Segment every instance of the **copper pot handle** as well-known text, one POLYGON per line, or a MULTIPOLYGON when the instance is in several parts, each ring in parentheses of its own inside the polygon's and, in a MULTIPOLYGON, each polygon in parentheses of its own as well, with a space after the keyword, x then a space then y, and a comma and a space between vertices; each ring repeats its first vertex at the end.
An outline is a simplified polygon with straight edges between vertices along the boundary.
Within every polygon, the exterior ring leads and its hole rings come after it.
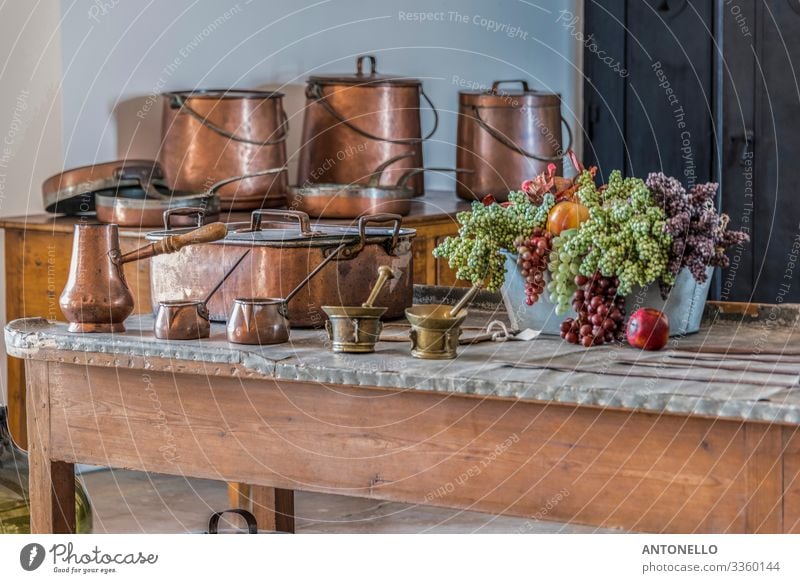
POLYGON ((215 124, 191 108, 184 97, 173 93, 170 97, 170 106, 177 109, 184 111, 203 125, 220 135, 231 140, 258 146, 266 146, 279 144, 283 142, 287 139, 289 131, 289 121, 285 110, 281 107, 281 114, 282 120, 280 125, 281 135, 276 139, 269 138, 263 141, 253 140, 236 135, 215 124))
POLYGON ((205 225, 185 233, 168 236, 153 243, 122 255, 116 249, 116 256, 111 259, 119 265, 152 257, 158 255, 176 252, 186 246, 201 243, 208 243, 222 239, 227 235, 227 226, 223 223, 217 222, 205 225))
POLYGON ((197 215, 197 226, 199 227, 203 225, 206 213, 206 209, 202 207, 180 207, 166 210, 163 214, 164 229, 168 231, 172 229, 171 222, 171 216, 188 216, 197 215))
MULTIPOLYGON (((506 136, 485 122, 480 115, 478 106, 473 105, 472 108, 474 117, 478 124, 492 137, 508 148, 528 158, 538 160, 544 162, 559 162, 564 156, 563 152, 561 155, 550 157, 541 156, 529 152, 519 146, 513 142, 506 136)), ((573 136, 571 128, 563 116, 561 116, 561 121, 566 128, 568 136, 568 145, 560 150, 565 153, 570 150, 572 146, 573 136)))
POLYGON ((390 158, 377 166, 370 175, 369 186, 375 187, 379 185, 382 174, 391 165, 401 160, 413 157, 416 152, 409 151, 390 158))
POLYGON ((245 519, 249 534, 258 534, 258 528, 256 519, 253 514, 246 510, 237 508, 216 512, 212 515, 209 521, 208 534, 218 534, 218 530, 220 518, 226 513, 237 514, 245 519))
POLYGON ((529 92, 530 90, 528 85, 527 80, 521 79, 513 79, 511 80, 497 80, 493 82, 490 93, 494 94, 498 94, 499 88, 500 85, 506 83, 517 83, 521 84, 523 92, 529 92))
POLYGON ((374 75, 377 71, 376 63, 377 63, 376 57, 373 55, 361 55, 357 57, 356 64, 356 71, 358 76, 363 75, 363 63, 364 59, 369 60, 370 64, 370 75, 374 75))
POLYGON ((273 209, 259 209, 253 211, 251 215, 251 219, 249 228, 238 232, 256 232, 262 230, 262 218, 266 216, 285 218, 298 219, 300 234, 304 236, 316 236, 320 233, 311 229, 309 215, 301 211, 273 209))
POLYGON ((366 131, 356 126, 334 109, 322 92, 321 86, 318 83, 308 84, 306 91, 306 97, 315 101, 321 105, 326 111, 330 115, 339 122, 362 136, 372 140, 390 143, 411 145, 420 143, 431 138, 438 128, 439 120, 439 116, 438 111, 430 99, 425 93, 420 85, 420 93, 433 112, 434 116, 434 122, 433 127, 425 137, 421 138, 395 139, 377 136, 366 131))
POLYGON ((367 215, 359 218, 358 222, 359 240, 352 246, 345 248, 342 252, 343 258, 348 259, 358 255, 364 248, 366 244, 366 226, 370 223, 394 222, 391 242, 386 252, 392 254, 397 245, 402 219, 400 215, 385 213, 383 214, 367 215))

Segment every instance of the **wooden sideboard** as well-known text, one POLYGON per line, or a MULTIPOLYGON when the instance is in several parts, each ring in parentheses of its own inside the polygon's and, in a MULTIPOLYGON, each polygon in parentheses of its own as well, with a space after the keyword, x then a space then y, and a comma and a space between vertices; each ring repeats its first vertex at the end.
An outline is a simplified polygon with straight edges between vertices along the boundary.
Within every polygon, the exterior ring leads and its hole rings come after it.
MULTIPOLYGON (((69 268, 74 224, 83 221, 94 222, 94 219, 37 214, 31 216, 0 219, 0 228, 5 229, 6 320, 10 321, 23 317, 40 316, 52 320, 64 320, 58 304, 59 295, 65 285, 69 268)), ((413 243, 414 283, 434 285, 451 285, 455 283, 454 275, 445 262, 432 258, 432 250, 442 239, 457 232, 456 213, 469 208, 469 203, 461 200, 452 192, 434 191, 414 200, 411 212, 404 219, 402 226, 417 229, 417 235, 413 243)), ((20 447, 27 448, 25 385, 23 361, 7 357, 9 425, 12 436, 20 447)), ((137 313, 150 311, 149 261, 125 265, 125 274, 134 296, 137 313)), ((158 228, 120 228, 120 245, 123 253, 143 245, 145 233, 158 228)), ((220 219, 229 222, 247 221, 248 213, 232 213, 220 219)))

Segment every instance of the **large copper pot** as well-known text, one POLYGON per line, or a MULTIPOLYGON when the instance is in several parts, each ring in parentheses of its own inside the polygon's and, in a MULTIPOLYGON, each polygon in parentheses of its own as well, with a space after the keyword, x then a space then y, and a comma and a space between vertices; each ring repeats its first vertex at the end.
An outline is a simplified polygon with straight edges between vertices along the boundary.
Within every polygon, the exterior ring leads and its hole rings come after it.
POLYGON ((545 170, 549 163, 557 164, 557 174, 562 174, 561 162, 565 151, 571 147, 572 135, 569 126, 565 124, 568 136, 567 148, 562 147, 561 126, 563 119, 561 113, 561 99, 559 94, 531 90, 525 80, 507 81, 495 81, 489 91, 463 91, 459 93, 459 117, 457 135, 457 167, 473 171, 457 173, 457 195, 468 200, 477 200, 491 193, 500 202, 506 201, 508 192, 519 189, 522 182, 545 170), (501 90, 500 85, 505 83, 519 84, 521 89, 510 91, 501 90))
MULTIPOLYGON (((424 92, 419 79, 377 73, 376 57, 369 55, 357 57, 356 74, 318 75, 309 77, 306 88, 307 101, 304 116, 302 144, 299 159, 297 184, 302 187, 318 183, 366 183, 377 166, 386 161, 408 152, 413 154, 409 157, 400 159, 383 172, 381 184, 395 185, 406 170, 423 167, 422 142, 432 136, 438 125, 438 113, 424 92), (423 139, 421 130, 420 101, 421 95, 435 113, 433 127, 423 139), (370 62, 370 72, 364 72, 364 60, 370 62)), ((413 179, 409 185, 417 195, 424 194, 424 181, 421 173, 413 179)))
MULTIPOLYGON (((226 321, 235 298, 285 298, 317 266, 333 253, 337 256, 288 302, 288 316, 293 327, 320 327, 326 319, 321 306, 340 305, 361 305, 366 292, 377 279, 377 268, 382 265, 389 266, 396 276, 380 293, 374 303, 387 307, 386 318, 402 317, 405 308, 411 305, 413 292, 413 269, 411 243, 416 231, 400 228, 401 216, 386 214, 361 217, 357 226, 311 225, 308 214, 287 210, 255 210, 249 223, 228 224, 228 237, 213 244, 188 246, 175 255, 154 257, 151 263, 151 295, 155 311, 160 301, 203 299, 230 272, 224 283, 207 303, 211 321, 226 321), (249 253, 235 270, 230 267, 249 253), (389 222, 391 227, 377 226, 389 222)), ((156 241, 185 230, 172 229, 148 234, 146 239, 156 241)))
MULTIPOLYGON (((287 163, 285 142, 288 132, 288 122, 283 106, 283 94, 276 92, 233 90, 176 91, 164 94, 164 113, 162 121, 162 143, 160 161, 171 189, 189 192, 206 192, 211 185, 229 177, 250 174, 265 168, 283 167, 287 163)), ((284 205, 288 181, 286 171, 275 175, 255 177, 225 187, 219 190, 221 209, 226 210, 246 210, 284 205)))

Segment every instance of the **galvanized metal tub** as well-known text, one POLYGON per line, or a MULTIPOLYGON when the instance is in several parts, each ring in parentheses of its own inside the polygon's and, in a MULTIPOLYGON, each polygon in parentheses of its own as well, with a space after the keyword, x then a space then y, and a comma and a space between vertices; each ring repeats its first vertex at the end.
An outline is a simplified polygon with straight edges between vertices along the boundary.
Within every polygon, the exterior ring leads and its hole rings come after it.
MULTIPOLYGON (((676 336, 695 333, 699 330, 705 304, 709 292, 713 267, 708 267, 706 282, 698 284, 686 268, 679 273, 675 284, 666 300, 661 297, 659 286, 656 282, 644 287, 636 287, 626 298, 626 311, 628 315, 642 307, 649 307, 657 309, 665 313, 669 319, 671 336, 676 336)), ((550 302, 547 290, 532 307, 525 304, 524 280, 519 271, 515 254, 505 253, 506 280, 501 291, 511 325, 514 329, 521 330, 527 329, 540 330, 545 334, 558 335, 560 331, 560 324, 566 317, 575 317, 575 312, 571 309, 564 315, 555 315, 555 305, 550 302)))

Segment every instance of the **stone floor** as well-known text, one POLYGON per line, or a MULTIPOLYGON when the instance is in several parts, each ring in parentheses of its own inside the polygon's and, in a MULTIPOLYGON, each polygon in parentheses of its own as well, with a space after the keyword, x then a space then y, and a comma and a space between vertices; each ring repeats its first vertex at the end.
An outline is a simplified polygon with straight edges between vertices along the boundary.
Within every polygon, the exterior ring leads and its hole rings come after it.
MULTIPOLYGON (((81 474, 93 504, 95 533, 167 533, 204 532, 210 513, 228 507, 226 485, 221 482, 120 470, 103 470, 81 474)), ((332 495, 298 492, 296 496, 297 532, 304 533, 514 533, 520 532, 543 533, 571 533, 616 532, 589 527, 498 516, 485 514, 332 495)))

